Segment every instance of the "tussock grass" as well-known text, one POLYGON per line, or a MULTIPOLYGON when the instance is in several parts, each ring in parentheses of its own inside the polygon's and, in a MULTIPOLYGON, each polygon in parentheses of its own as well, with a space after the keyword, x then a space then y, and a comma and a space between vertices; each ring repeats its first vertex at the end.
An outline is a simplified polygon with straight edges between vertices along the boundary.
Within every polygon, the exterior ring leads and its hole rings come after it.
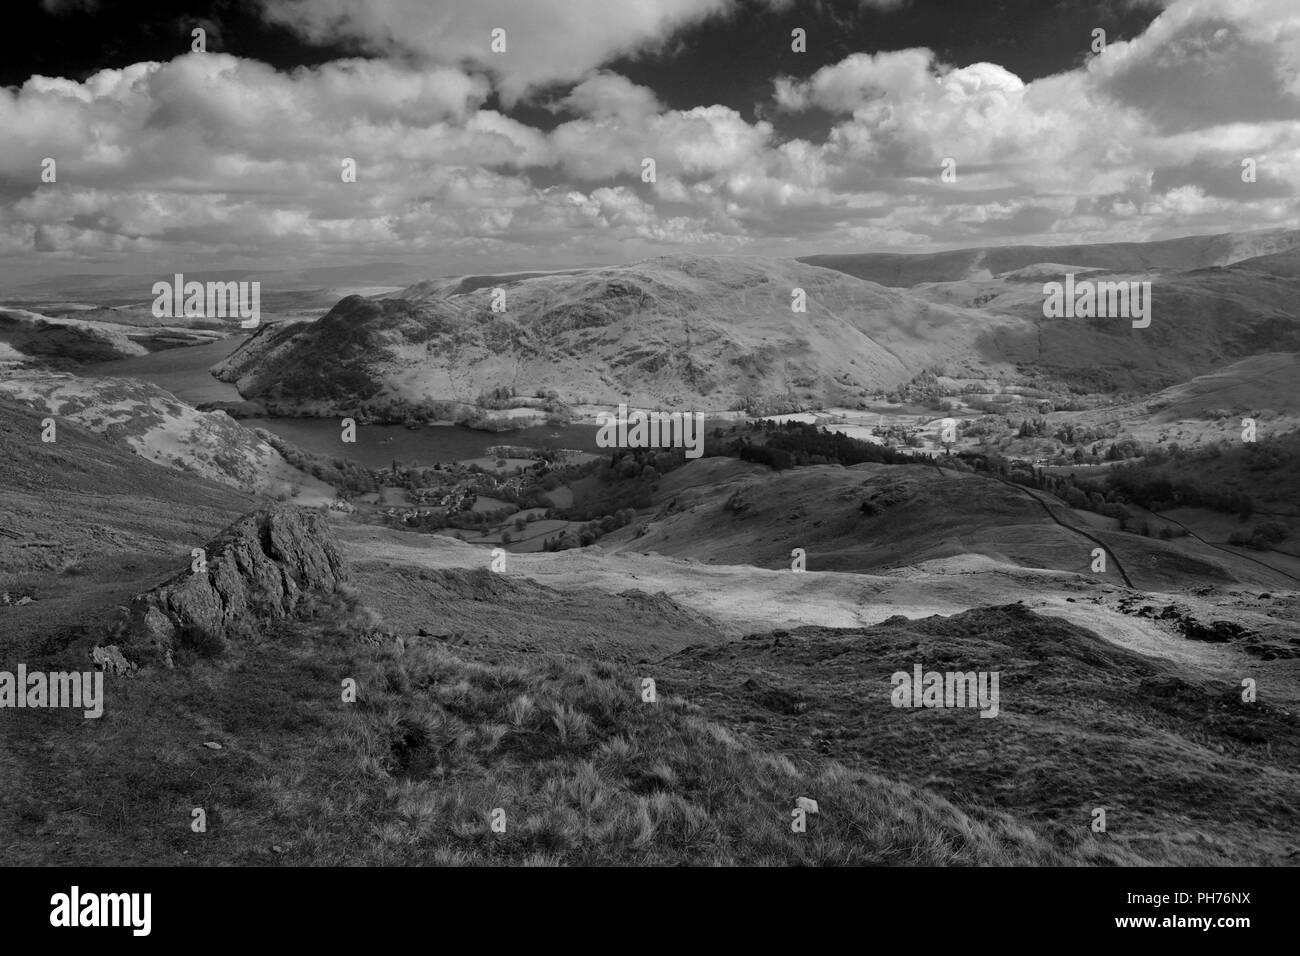
POLYGON ((507 662, 469 659, 473 653, 490 658, 492 647, 453 650, 434 639, 394 634, 346 592, 313 604, 304 621, 284 623, 224 658, 110 683, 105 716, 96 722, 32 711, 7 711, 1 748, 11 799, 0 805, 0 862, 313 865, 952 865, 1133 864, 1206 859, 1213 849, 1193 840, 1184 847, 1123 842, 988 802, 966 801, 924 781, 847 751, 851 766, 756 735, 754 726, 701 694, 688 701, 662 689, 657 704, 641 702, 640 674, 629 667, 562 656, 516 655, 507 662), (800 795, 817 799, 821 813, 807 816, 807 832, 793 832, 791 811, 800 795), (199 835, 189 827, 194 807, 206 809, 209 830, 199 835), (346 704, 339 693, 345 677, 357 680, 358 700, 346 704), (505 832, 493 830, 496 809, 504 810, 505 832))
POLYGON ((637 676, 608 665, 552 657, 532 669, 467 662, 439 645, 423 645, 399 654, 380 652, 348 738, 354 778, 381 783, 368 813, 371 859, 382 863, 745 864, 958 864, 981 865, 1135 861, 1131 855, 1104 843, 1075 844, 1001 814, 973 815, 929 792, 831 762, 801 763, 751 747, 680 699, 662 696, 656 705, 641 702, 637 676), (813 796, 821 807, 802 834, 791 831, 791 811, 801 795, 813 796), (505 832, 492 832, 492 810, 505 810, 505 832))

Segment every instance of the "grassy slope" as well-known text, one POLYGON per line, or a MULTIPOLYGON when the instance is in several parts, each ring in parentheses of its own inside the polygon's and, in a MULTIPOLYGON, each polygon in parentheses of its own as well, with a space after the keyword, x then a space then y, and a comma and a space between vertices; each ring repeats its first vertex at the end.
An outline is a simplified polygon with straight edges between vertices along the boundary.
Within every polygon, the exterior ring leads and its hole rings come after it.
POLYGON ((1256 418, 1258 440, 1296 429, 1300 416, 1300 353, 1277 352, 1255 355, 1177 384, 1132 403, 1108 406, 1080 413, 1057 413, 1050 416, 1049 421, 1072 421, 1086 426, 1118 421, 1123 427, 1123 434, 1144 442, 1175 441, 1183 446, 1219 442, 1240 443, 1243 417, 1256 418))
POLYGON ((1297 811, 1295 721, 1266 706, 1240 707, 1225 690, 1182 683, 1161 667, 1115 650, 1084 631, 1011 608, 916 623, 899 619, 868 630, 776 634, 684 652, 656 665, 607 664, 569 655, 560 634, 549 653, 509 650, 486 643, 450 650, 434 638, 385 637, 365 611, 326 605, 317 620, 285 626, 227 660, 111 684, 107 713, 99 722, 40 711, 15 712, 4 761, 10 786, 0 813, 3 861, 348 864, 598 863, 965 864, 1280 862, 1295 849, 1287 824, 1297 811), (974 712, 896 711, 888 706, 887 674, 917 659, 936 666, 1002 668, 1003 716, 983 721, 974 712), (819 801, 805 834, 791 832, 789 812, 800 795, 819 801), (1091 807, 1108 807, 1110 835, 1090 833, 1091 807), (340 680, 351 675, 360 685, 358 704, 340 701, 340 680), (657 703, 642 702, 639 681, 649 675, 660 683, 657 703), (207 833, 189 829, 194 807, 207 811, 207 833), (506 810, 506 833, 491 832, 491 811, 506 810))
POLYGON ((0 528, 9 533, 0 535, 0 588, 15 599, 31 595, 36 603, 0 609, 0 660, 11 665, 35 648, 65 644, 76 634, 88 633, 120 603, 164 576, 191 547, 200 546, 236 517, 255 506, 256 499, 233 489, 154 464, 69 421, 60 421, 55 443, 40 442, 42 413, 0 397, 0 528))
MULTIPOLYGON (((790 568, 792 548, 801 547, 807 552, 807 569, 866 573, 976 553, 1009 565, 1089 574, 1096 542, 1057 524, 1027 492, 978 476, 914 465, 811 466, 778 472, 724 458, 706 458, 688 464, 665 478, 655 500, 660 509, 645 534, 634 536, 640 523, 602 538, 601 547, 611 550, 652 551, 711 563, 748 564, 775 569, 790 568), (863 514, 862 502, 870 502, 876 513, 863 514)), ((1187 587, 1191 583, 1227 583, 1238 577, 1251 578, 1250 569, 1232 569, 1226 556, 1213 551, 1199 552, 1186 545, 1091 527, 1083 517, 1040 492, 1073 527, 1088 530, 1119 556, 1138 585, 1155 589, 1187 587)))
POLYGON ((253 493, 271 495, 286 493, 296 485, 313 503, 328 502, 336 495, 328 485, 293 468, 272 446, 222 412, 200 412, 151 382, 122 378, 92 378, 23 370, 0 381, 0 394, 42 407, 45 413, 57 416, 60 423, 75 422, 102 433, 145 458, 253 493))
POLYGON ((696 709, 677 701, 641 704, 631 675, 606 666, 567 662, 490 666, 462 660, 438 647, 359 646, 328 627, 299 626, 219 667, 203 666, 114 687, 109 715, 95 723, 30 710, 17 715, 18 740, 9 751, 12 786, 7 803, 5 861, 145 862, 450 863, 475 862, 1050 862, 1063 858, 1037 835, 994 813, 969 817, 943 800, 868 774, 764 754, 713 725, 696 709), (786 811, 805 792, 816 792, 825 809, 806 835, 789 832, 786 811), (362 701, 353 708, 340 702, 334 689, 341 673, 359 678, 362 701), (492 834, 487 816, 496 805, 507 808, 507 833, 492 834), (208 813, 208 833, 195 835, 188 826, 196 805, 208 813), (223 743, 219 752, 201 746, 207 740, 223 743))
POLYGON ((1142 392, 1173 386, 1259 353, 1300 350, 1300 280, 1289 264, 1300 260, 1300 249, 1269 259, 1279 271, 1277 275, 1229 267, 1163 274, 1135 273, 1129 265, 1124 271, 1093 277, 1106 281, 1151 281, 1151 325, 1135 330, 1127 318, 1043 318, 1042 281, 985 280, 959 282, 913 290, 935 301, 964 305, 973 299, 993 314, 1017 315, 1033 323, 1027 330, 1010 327, 991 330, 984 350, 1003 356, 1029 374, 1056 379, 1090 391, 1136 390, 1142 392))
POLYGON ((1237 686, 1188 680, 1169 666, 1105 643, 1087 630, 1012 605, 914 621, 898 618, 866 630, 800 629, 790 634, 755 635, 723 647, 689 650, 662 663, 661 685, 701 706, 766 749, 792 754, 817 751, 939 794, 964 807, 997 808, 1022 820, 1060 825, 1065 836, 1088 828, 1093 807, 1107 808, 1109 839, 1148 860, 1160 863, 1284 863, 1300 854, 1295 825, 1300 813, 1300 719, 1273 706, 1242 703, 1237 686), (1000 671, 1001 714, 989 720, 970 710, 897 709, 890 705, 891 673, 911 670, 915 663, 941 671, 1000 671))
POLYGON ((725 409, 748 397, 772 399, 858 396, 864 389, 903 383, 932 362, 966 362, 977 338, 991 325, 1022 325, 1022 321, 930 304, 907 294, 789 260, 709 257, 667 257, 573 273, 500 280, 507 293, 507 312, 493 313, 487 287, 448 296, 440 283, 422 283, 384 300, 345 299, 316 324, 266 332, 229 357, 219 374, 251 398, 352 401, 376 395, 411 399, 474 401, 482 390, 513 385, 522 396, 554 387, 568 403, 629 401, 677 408, 725 409), (807 292, 807 313, 791 313, 791 290, 797 287, 807 292))

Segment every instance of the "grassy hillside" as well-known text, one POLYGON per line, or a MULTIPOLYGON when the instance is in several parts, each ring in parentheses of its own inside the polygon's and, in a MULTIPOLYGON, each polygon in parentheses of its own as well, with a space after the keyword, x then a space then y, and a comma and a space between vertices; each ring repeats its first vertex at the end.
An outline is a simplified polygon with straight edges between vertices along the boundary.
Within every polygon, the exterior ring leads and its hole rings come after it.
POLYGON ((1061 571, 1121 584, 1113 559, 1105 574, 1092 574, 1093 549, 1103 543, 1139 586, 1170 589, 1253 578, 1212 549, 1196 549, 1191 542, 1166 542, 1119 532, 1117 522, 1098 524, 1050 496, 977 474, 912 465, 811 466, 778 472, 724 458, 707 458, 675 470, 661 483, 654 518, 601 538, 601 546, 612 551, 651 551, 716 564, 751 564, 770 569, 789 569, 793 548, 804 548, 808 570, 874 573, 977 554, 1007 566, 1061 571))
POLYGON ((791 755, 815 752, 907 782, 967 807, 1010 812, 1025 824, 1059 826, 1062 842, 1087 831, 1094 807, 1107 808, 1106 845, 1159 864, 1293 862, 1300 849, 1293 823, 1300 811, 1298 717, 1277 708, 1244 704, 1234 685, 1190 682, 1165 666, 1107 643, 1087 631, 1013 605, 915 621, 898 618, 859 632, 806 628, 787 634, 756 634, 723 647, 686 651, 664 662, 664 686, 747 733, 758 745, 791 755), (1000 671, 1000 715, 986 720, 971 710, 904 709, 890 706, 891 673, 911 670, 916 662, 929 671, 1000 671))
MULTIPOLYGON (((536 633, 544 649, 504 648, 489 637, 451 650, 438 637, 396 633, 356 605, 327 605, 220 660, 110 683, 105 716, 97 721, 31 711, 0 712, 9 797, 0 807, 4 862, 58 862, 205 864, 859 864, 990 865, 1280 862, 1297 850, 1285 820, 1297 811, 1295 720, 1270 707, 1234 704, 1230 689, 1197 686, 1079 630, 1012 607, 917 623, 899 618, 867 631, 780 632, 683 651, 662 662, 627 666, 572 656, 560 621, 536 633), (889 705, 888 673, 918 661, 940 668, 1001 669, 1002 714, 990 721, 971 711, 898 711, 889 705), (819 802, 804 834, 792 831, 790 812, 800 796, 819 802), (1108 833, 1091 833, 1091 810, 1108 810, 1108 833), (341 678, 357 679, 358 702, 341 701, 341 678), (189 828, 196 806, 206 812, 207 833, 189 828), (641 699, 644 677, 658 682, 656 702, 641 699), (505 832, 491 829, 495 809, 504 810, 505 832)), ((51 640, 27 659, 55 667, 71 652, 51 640)), ((610 633, 637 627, 615 619, 610 633)))
POLYGON ((1170 387, 1142 400, 1070 417, 1084 426, 1108 421, 1121 423, 1125 434, 1145 444, 1177 444, 1184 448, 1207 444, 1242 445, 1243 417, 1255 420, 1257 442, 1277 438, 1300 428, 1300 352, 1259 354, 1170 387))
POLYGON ((59 423, 56 443, 41 443, 43 413, 0 396, 0 571, 0 589, 16 600, 31 596, 34 604, 0 608, 0 646, 8 663, 19 659, 26 642, 54 640, 56 635, 82 631, 108 619, 111 610, 193 547, 202 546, 215 532, 255 504, 255 498, 232 488, 150 462, 69 420, 59 423))
POLYGON ((432 280, 383 298, 348 297, 318 322, 267 326, 218 367, 218 377, 234 383, 245 396, 314 412, 340 413, 370 404, 472 402, 499 390, 527 398, 554 392, 567 405, 600 404, 770 413, 833 405, 854 406, 936 369, 953 378, 1024 380, 1082 392, 1152 392, 1264 351, 1300 350, 1300 278, 1293 267, 1300 254, 1288 233, 1268 239, 1228 236, 1142 245, 1140 255, 1121 245, 1035 250, 1034 255, 1079 256, 1030 262, 1076 263, 1025 268, 1023 250, 981 250, 983 258, 1010 257, 1022 267, 997 276, 981 274, 896 289, 795 260, 680 256, 568 273, 495 277, 499 285, 432 280), (1094 279, 1152 282, 1152 325, 1136 330, 1127 317, 1048 319, 1042 315, 1044 278, 1086 267, 1094 279), (1206 266, 1261 247, 1287 250, 1229 266, 1206 266), (808 296, 806 313, 791 311, 791 292, 798 287, 808 296), (505 312, 492 311, 493 288, 505 291, 505 312), (1143 265, 1171 267, 1155 274, 1141 271, 1143 265))
POLYGON ((911 291, 919 297, 951 307, 978 308, 994 315, 1014 315, 1026 320, 1023 326, 991 326, 981 349, 1004 356, 1026 380, 1063 383, 1078 392, 1149 392, 1180 384, 1197 376, 1217 372, 1230 364, 1263 353, 1300 352, 1300 279, 1295 270, 1300 248, 1254 262, 1279 270, 1265 275, 1262 265, 1249 269, 1233 267, 1151 273, 1139 272, 1132 264, 1087 274, 1091 281, 1151 282, 1151 326, 1135 329, 1128 318, 1043 318, 1043 282, 1063 280, 1068 267, 1056 266, 1028 278, 1013 275, 919 285, 911 291))
POLYGON ((484 392, 507 386, 523 397, 554 390, 566 404, 618 402, 700 410, 797 407, 829 400, 856 400, 873 387, 902 384, 931 362, 963 364, 979 358, 974 342, 991 325, 1020 323, 924 302, 906 294, 789 260, 707 257, 669 257, 621 266, 523 278, 501 277, 507 311, 492 312, 489 286, 449 295, 443 283, 423 283, 385 299, 348 298, 315 324, 264 331, 219 367, 219 378, 235 382, 246 397, 355 404, 368 398, 473 402, 484 392), (792 289, 806 292, 807 312, 792 313, 792 289))
POLYGON ((60 421, 55 442, 41 442, 42 423, 47 413, 0 395, 0 485, 5 491, 4 524, 7 529, 56 541, 65 546, 81 545, 107 551, 123 544, 123 534, 170 545, 181 530, 218 524, 251 507, 254 497, 235 489, 150 462, 73 421, 60 421), (158 527, 150 529, 137 524, 135 516, 153 513, 158 527), (98 540, 97 529, 103 529, 110 540, 98 540))
POLYGON ((276 449, 224 413, 198 412, 165 390, 147 382, 120 378, 101 379, 23 370, 0 380, 0 394, 28 403, 55 418, 59 425, 70 421, 92 429, 145 458, 255 494, 299 498, 310 503, 326 503, 335 496, 331 487, 293 468, 276 449))

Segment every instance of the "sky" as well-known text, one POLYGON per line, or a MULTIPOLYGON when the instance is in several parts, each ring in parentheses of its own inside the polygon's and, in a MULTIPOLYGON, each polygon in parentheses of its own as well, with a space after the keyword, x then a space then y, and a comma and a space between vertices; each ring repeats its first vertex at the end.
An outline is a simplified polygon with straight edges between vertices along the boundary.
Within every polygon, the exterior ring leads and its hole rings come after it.
POLYGON ((57 273, 285 269, 376 262, 418 263, 434 275, 602 264, 672 254, 791 256, 835 252, 920 252, 969 246, 1120 241, 1297 226, 1300 183, 1300 3, 1295 0, 327 0, 10 0, 0 51, 0 283, 57 273), (194 29, 204 30, 204 52, 192 50, 194 29), (355 161, 356 182, 344 182, 345 160, 355 161), (493 30, 504 30, 504 52, 493 48, 493 30))

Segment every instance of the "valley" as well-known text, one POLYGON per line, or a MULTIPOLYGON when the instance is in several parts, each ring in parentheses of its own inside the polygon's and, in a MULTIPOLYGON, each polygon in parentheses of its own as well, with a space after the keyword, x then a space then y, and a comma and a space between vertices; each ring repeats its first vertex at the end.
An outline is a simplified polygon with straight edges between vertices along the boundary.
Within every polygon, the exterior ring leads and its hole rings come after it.
POLYGON ((1018 249, 900 259, 667 257, 615 267, 422 280, 324 292, 273 288, 263 299, 281 308, 251 334, 222 329, 162 330, 94 299, 113 282, 66 288, 0 327, 0 625, 4 662, 106 668, 107 707, 95 724, 0 709, 0 755, 15 796, 0 806, 0 858, 18 862, 122 860, 181 863, 891 863, 1029 865, 1294 865, 1300 728, 1300 319, 1293 294, 1300 243, 1289 233, 1123 248, 1018 249), (1121 269, 1154 283, 1151 327, 1043 317, 1041 287, 1064 269, 1121 269), (1002 675, 999 716, 890 707, 890 674, 932 667, 1002 675), (619 405, 706 415, 702 457, 671 448, 598 447, 595 418, 619 405), (802 842, 782 822, 786 803, 813 794, 834 828, 802 842), (200 801, 216 825, 200 850, 175 833, 200 801), (484 808, 510 805, 511 839, 492 843, 484 808), (336 703, 345 676, 362 688, 355 706, 336 703), (790 311, 794 287, 807 291, 808 313, 790 311), (1104 834, 1088 826, 1103 805, 1112 823, 1104 834), (507 312, 490 311, 493 288, 506 289, 507 312), (659 689, 655 706, 637 697, 647 678, 659 689))

